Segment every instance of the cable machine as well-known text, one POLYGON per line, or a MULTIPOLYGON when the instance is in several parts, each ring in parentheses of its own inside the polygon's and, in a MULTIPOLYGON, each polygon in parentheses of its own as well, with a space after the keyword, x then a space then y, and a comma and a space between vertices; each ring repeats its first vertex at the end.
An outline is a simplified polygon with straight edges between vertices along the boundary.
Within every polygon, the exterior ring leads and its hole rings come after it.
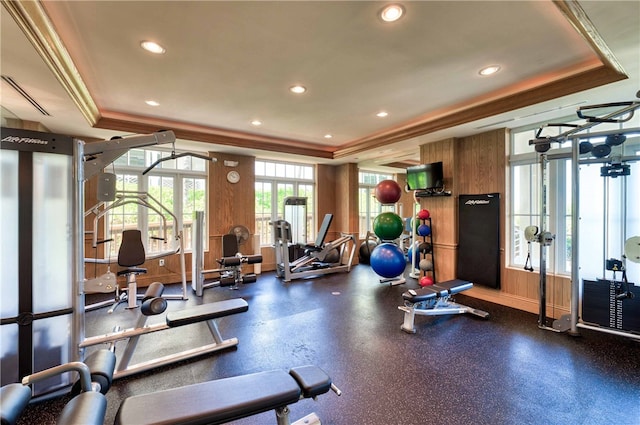
MULTIPOLYGON (((160 218, 162 231, 161 236, 151 236, 150 238, 167 244, 169 240, 167 228, 167 221, 165 214, 169 215, 173 220, 175 228, 174 233, 175 248, 158 253, 146 256, 145 261, 151 260, 179 253, 181 274, 182 289, 180 295, 163 295, 164 299, 188 300, 186 276, 183 228, 178 226, 178 220, 174 213, 163 205, 149 193, 136 191, 116 191, 114 200, 109 203, 102 201, 92 207, 83 214, 85 218, 93 214, 93 229, 84 233, 92 233, 92 247, 96 248, 100 244, 111 240, 98 241, 98 226, 100 219, 110 211, 128 204, 138 205, 157 213, 160 218)), ((128 288, 126 293, 118 297, 117 284, 114 289, 118 298, 128 303, 128 309, 137 307, 136 299, 137 287, 134 281, 128 288)), ((102 292, 101 287, 104 282, 101 275, 95 279, 85 281, 85 292, 89 293, 92 288, 97 292, 102 292)), ((85 263, 93 263, 110 264, 112 260, 108 258, 104 260, 89 258, 85 258, 85 263)), ((112 274, 109 270, 105 275, 109 281, 112 274)))
MULTIPOLYGON (((586 321, 584 307, 589 305, 585 299, 584 283, 587 279, 582 279, 580 260, 580 223, 582 214, 587 217, 593 212, 582 210, 580 202, 580 165, 602 164, 599 176, 605 180, 603 192, 603 247, 602 252, 603 276, 608 271, 614 273, 614 279, 597 279, 601 283, 610 282, 611 300, 607 299, 606 304, 616 307, 611 314, 621 316, 623 302, 640 312, 640 299, 635 299, 631 305, 627 300, 634 300, 635 288, 627 280, 627 260, 640 264, 639 244, 640 236, 626 237, 631 233, 640 233, 637 216, 632 226, 628 226, 628 209, 626 203, 628 190, 626 177, 631 174, 631 164, 640 160, 638 155, 625 155, 622 146, 628 137, 639 137, 640 128, 631 128, 592 133, 584 132, 600 123, 625 123, 633 118, 635 109, 640 108, 640 102, 633 101, 585 106, 577 111, 578 117, 587 121, 583 125, 563 124, 548 124, 537 131, 536 138, 529 142, 540 155, 541 184, 540 217, 540 227, 528 226, 525 230, 525 237, 530 247, 532 242, 540 243, 540 279, 539 294, 540 300, 538 326, 542 329, 560 332, 568 331, 573 335, 578 335, 578 328, 586 328, 633 338, 640 339, 640 323, 633 333, 619 321, 612 319, 608 324, 586 321), (571 158, 572 196, 571 287, 570 314, 553 321, 551 326, 547 326, 546 301, 547 290, 546 273, 547 249, 556 237, 547 229, 546 217, 547 213, 547 165, 550 160, 571 158), (608 220, 610 196, 608 182, 619 177, 621 181, 620 188, 621 193, 620 226, 617 239, 623 239, 616 249, 623 251, 622 260, 606 259, 610 247, 618 242, 611 242, 610 224, 608 220), (571 153, 546 154, 552 143, 571 142, 571 153), (557 136, 545 137, 541 135, 543 129, 550 126, 571 128, 557 136), (603 116, 590 115, 592 111, 611 109, 616 110, 603 116), (621 282, 615 281, 615 272, 621 272, 623 277, 621 282), (591 143, 603 139, 604 143, 591 143)), ((527 258, 525 269, 532 271, 527 258)))

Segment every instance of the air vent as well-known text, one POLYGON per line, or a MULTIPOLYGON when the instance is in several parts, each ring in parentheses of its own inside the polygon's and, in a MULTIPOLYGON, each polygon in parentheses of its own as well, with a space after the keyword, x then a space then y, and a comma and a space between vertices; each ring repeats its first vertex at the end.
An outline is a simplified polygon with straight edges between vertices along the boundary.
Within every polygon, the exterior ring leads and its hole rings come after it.
POLYGON ((536 116, 552 112, 560 111, 568 108, 575 107, 582 104, 587 103, 587 101, 582 101, 571 104, 557 107, 543 111, 537 112, 532 113, 518 117, 512 118, 507 119, 476 127, 476 129, 483 129, 489 127, 495 126, 506 123, 536 116))
POLYGON ((514 118, 510 118, 505 120, 499 121, 484 125, 476 127, 476 129, 483 129, 489 127, 495 126, 500 124, 504 124, 515 120, 514 118))
POLYGON ((13 88, 25 99, 37 109, 41 114, 46 116, 50 116, 50 114, 34 99, 21 87, 9 76, 1 75, 1 79, 9 84, 13 88))

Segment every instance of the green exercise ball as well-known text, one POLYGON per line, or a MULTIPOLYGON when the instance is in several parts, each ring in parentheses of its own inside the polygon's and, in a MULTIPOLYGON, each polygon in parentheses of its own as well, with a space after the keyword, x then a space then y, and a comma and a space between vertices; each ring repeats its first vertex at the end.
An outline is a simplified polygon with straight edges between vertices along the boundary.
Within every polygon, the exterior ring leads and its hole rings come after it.
POLYGON ((383 212, 374 219, 373 226, 374 233, 382 240, 393 240, 398 238, 403 233, 404 227, 402 218, 398 215, 392 212, 383 212))

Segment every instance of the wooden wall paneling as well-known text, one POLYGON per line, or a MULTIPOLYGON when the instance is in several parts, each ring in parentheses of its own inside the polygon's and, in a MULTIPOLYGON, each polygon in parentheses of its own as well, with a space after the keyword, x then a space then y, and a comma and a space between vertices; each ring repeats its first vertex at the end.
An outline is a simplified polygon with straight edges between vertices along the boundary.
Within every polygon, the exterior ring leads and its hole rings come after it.
MULTIPOLYGON (((420 207, 429 210, 432 220, 433 244, 437 280, 441 282, 455 277, 455 273, 457 238, 456 209, 454 195, 445 197, 431 197, 419 198, 420 207)), ((420 163, 443 162, 443 171, 446 190, 451 190, 455 195, 456 191, 455 165, 456 161, 455 152, 455 139, 447 139, 422 145, 420 151, 420 163)))
MULTIPOLYGON (((335 178, 333 198, 332 204, 334 209, 334 231, 332 239, 339 237, 341 232, 355 236, 357 241, 359 231, 358 226, 358 166, 354 162, 333 167, 335 178)), ((357 254, 354 258, 354 264, 358 263, 357 254)), ((318 180, 318 186, 322 184, 322 180, 318 180)), ((343 261, 349 260, 344 257, 343 261)), ((324 216, 319 214, 319 218, 324 216)), ((345 257, 349 252, 345 252, 345 257)))
POLYGON ((456 271, 455 267, 456 261, 456 246, 448 244, 435 244, 434 253, 436 276, 438 282, 442 282, 456 278, 456 271))
MULTIPOLYGON (((210 156, 215 157, 218 161, 209 165, 209 183, 208 187, 209 199, 208 209, 205 213, 209 240, 209 250, 205 254, 205 268, 217 268, 217 259, 221 257, 222 250, 221 241, 222 235, 227 234, 234 225, 243 225, 249 229, 251 236, 247 242, 241 248, 242 253, 252 254, 256 251, 253 245, 253 235, 255 231, 255 157, 249 156, 210 152, 210 156), (240 182, 232 183, 227 180, 227 173, 232 170, 240 173, 240 182), (238 162, 236 166, 225 166, 225 161, 232 163, 238 162)), ((253 265, 244 265, 243 271, 253 271, 253 265)))
POLYGON ((316 198, 315 202, 316 226, 314 230, 314 235, 318 231, 325 214, 332 213, 334 217, 327 236, 327 240, 334 239, 342 227, 345 220, 344 203, 348 202, 348 198, 341 192, 341 188, 348 186, 340 181, 348 178, 346 171, 334 166, 322 164, 316 165, 316 198))
POLYGON ((508 131, 504 129, 499 129, 455 140, 456 142, 456 165, 457 195, 466 194, 500 193, 500 258, 501 282, 505 282, 505 230, 506 216, 505 212, 506 172, 506 156, 508 141, 508 131))
MULTIPOLYGON (((84 258, 103 258, 105 246, 102 244, 97 247, 97 249, 92 246, 93 234, 87 233, 86 231, 97 231, 97 240, 102 240, 105 238, 104 233, 104 220, 98 221, 98 228, 94 230, 94 219, 95 215, 91 214, 84 219, 84 226, 85 232, 84 237, 84 258)), ((84 197, 85 203, 84 212, 97 204, 98 177, 97 175, 84 182, 84 197)), ((91 278, 99 276, 107 271, 107 265, 90 263, 84 264, 86 278, 91 278)), ((117 272, 117 263, 112 271, 117 272)))

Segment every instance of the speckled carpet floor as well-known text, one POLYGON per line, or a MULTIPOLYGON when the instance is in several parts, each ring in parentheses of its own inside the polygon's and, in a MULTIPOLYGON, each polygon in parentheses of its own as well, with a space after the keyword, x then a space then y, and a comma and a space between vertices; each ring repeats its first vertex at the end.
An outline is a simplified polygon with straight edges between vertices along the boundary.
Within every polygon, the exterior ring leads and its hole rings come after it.
MULTIPOLYGON (((382 284, 368 266, 358 265, 349 272, 284 283, 271 272, 260 275, 256 283, 245 285, 234 291, 226 288, 209 288, 201 299, 190 293, 189 301, 169 301, 169 309, 237 297, 245 298, 250 311, 221 319, 219 325, 223 338, 238 337, 238 347, 115 381, 108 395, 108 409, 105 424, 112 424, 121 401, 129 396, 225 377, 273 369, 283 369, 313 363, 326 370, 344 394, 339 397, 330 392, 313 401, 306 399, 290 406, 292 421, 315 411, 325 424, 346 425, 499 424, 599 424, 640 425, 640 343, 631 339, 585 330, 577 337, 540 330, 537 326, 537 316, 460 295, 455 299, 464 304, 485 310, 492 315, 487 321, 470 315, 416 317, 416 335, 400 331, 404 315, 397 307, 402 304, 401 292, 417 287, 417 281, 409 279, 406 285, 393 286, 382 284)), ((211 341, 205 324, 200 323, 142 336, 133 362, 164 352, 178 351, 211 341)), ((104 309, 87 313, 87 336, 109 331, 117 323, 124 327, 132 326, 137 312, 120 308, 110 316, 104 309)), ((64 398, 31 405, 20 420, 20 424, 53 424, 64 398)), ((276 424, 275 413, 271 411, 234 422, 238 424, 276 424)), ((178 290, 172 286, 166 291, 178 290)))

